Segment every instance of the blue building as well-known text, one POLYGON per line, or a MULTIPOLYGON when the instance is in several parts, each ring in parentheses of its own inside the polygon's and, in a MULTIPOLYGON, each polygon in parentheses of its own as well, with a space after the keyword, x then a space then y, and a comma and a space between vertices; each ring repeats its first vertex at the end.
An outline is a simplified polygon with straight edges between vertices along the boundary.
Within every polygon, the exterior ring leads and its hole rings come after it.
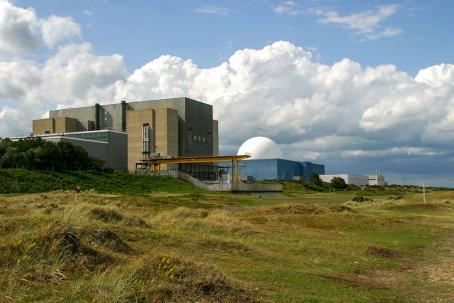
POLYGON ((312 173, 316 173, 320 175, 326 174, 324 165, 312 163, 313 162, 301 162, 283 159, 283 154, 279 146, 272 140, 268 138, 259 136, 248 139, 241 145, 237 153, 239 155, 246 155, 250 156, 248 159, 240 162, 240 175, 251 181, 256 180, 278 180, 309 179, 312 173))
POLYGON ((292 180, 294 177, 307 180, 313 172, 321 175, 325 173, 325 169, 324 165, 312 163, 313 162, 301 162, 276 158, 274 159, 256 159, 241 161, 240 164, 240 175, 244 176, 249 180, 292 180))

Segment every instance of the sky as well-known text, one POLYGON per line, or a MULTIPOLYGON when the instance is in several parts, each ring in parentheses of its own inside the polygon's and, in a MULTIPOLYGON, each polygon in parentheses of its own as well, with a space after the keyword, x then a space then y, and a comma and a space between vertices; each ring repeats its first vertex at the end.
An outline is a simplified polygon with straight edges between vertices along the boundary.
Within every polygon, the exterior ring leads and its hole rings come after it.
POLYGON ((235 153, 242 141, 254 136, 268 136, 282 146, 285 158, 302 161, 312 161, 325 164, 327 173, 373 174, 377 168, 382 169, 389 183, 405 183, 454 186, 454 64, 454 41, 452 37, 454 1, 353 1, 320 0, 164 1, 112 1, 0 0, 0 136, 17 136, 31 133, 31 119, 44 117, 50 109, 134 100, 187 96, 213 105, 215 118, 220 120, 220 149, 223 154, 235 153))

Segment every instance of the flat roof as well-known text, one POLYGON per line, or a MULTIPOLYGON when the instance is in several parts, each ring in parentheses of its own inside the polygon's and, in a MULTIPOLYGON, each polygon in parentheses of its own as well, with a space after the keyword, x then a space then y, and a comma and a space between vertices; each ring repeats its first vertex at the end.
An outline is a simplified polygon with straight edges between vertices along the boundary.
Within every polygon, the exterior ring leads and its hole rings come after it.
POLYGON ((114 103, 95 103, 91 105, 76 107, 71 107, 56 109, 49 110, 49 112, 54 112, 64 110, 77 109, 86 108, 90 108, 98 104, 101 106, 107 106, 120 104, 124 101, 126 104, 131 103, 136 103, 152 101, 162 101, 180 99, 188 99, 197 102, 203 103, 212 106, 211 104, 194 99, 184 96, 182 97, 167 98, 155 99, 141 100, 135 101, 131 101, 127 102, 126 100, 121 100, 120 102, 114 103))

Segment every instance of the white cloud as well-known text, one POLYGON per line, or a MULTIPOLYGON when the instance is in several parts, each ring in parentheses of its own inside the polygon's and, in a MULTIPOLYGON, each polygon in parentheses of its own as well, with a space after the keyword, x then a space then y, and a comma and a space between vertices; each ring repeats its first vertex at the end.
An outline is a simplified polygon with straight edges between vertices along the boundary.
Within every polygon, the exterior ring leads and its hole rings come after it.
POLYGON ((231 14, 234 12, 233 11, 225 7, 210 5, 200 5, 202 6, 196 8, 194 11, 197 13, 210 14, 222 16, 226 16, 231 14))
POLYGON ((287 0, 289 1, 284 1, 274 6, 273 9, 274 12, 280 15, 286 15, 284 14, 290 15, 292 16, 301 14, 303 12, 300 8, 297 2, 296 2, 292 0, 287 0))
POLYGON ((394 4, 387 5, 378 6, 375 10, 369 10, 347 15, 341 15, 339 12, 332 10, 314 9, 310 11, 319 17, 318 21, 323 24, 332 24, 341 26, 348 29, 353 30, 356 34, 364 39, 371 40, 396 36, 401 34, 404 30, 394 27, 383 27, 382 24, 386 19, 396 14, 399 10, 399 6, 394 4))
MULTIPOLYGON (((211 68, 200 68, 193 61, 167 55, 157 58, 128 75, 122 57, 116 54, 109 56, 95 56, 89 43, 71 44, 60 48, 56 54, 43 64, 27 61, 13 60, 0 62, 0 100, 10 105, 0 108, 3 112, 34 107, 37 111, 34 117, 28 115, 27 119, 40 117, 43 112, 56 107, 115 102, 122 99, 133 100, 181 96, 186 95, 214 105, 216 118, 220 119, 221 143, 225 146, 236 146, 249 137, 259 135, 270 136, 286 147, 288 157, 297 159, 330 157, 332 150, 352 157, 361 155, 357 151, 378 155, 383 151, 390 150, 396 153, 408 154, 409 149, 429 150, 436 155, 452 147, 454 135, 454 65, 438 65, 421 70, 415 78, 397 70, 392 64, 366 68, 348 58, 331 65, 324 65, 313 59, 311 53, 288 42, 280 41, 257 50, 253 49, 238 50, 228 61, 211 68)), ((29 125, 20 132, 18 128, 1 128, 0 135, 18 135, 29 132, 29 125)))
POLYGON ((446 133, 454 134, 454 123, 454 83, 449 76, 454 74, 454 66, 435 66, 422 71, 414 78, 390 65, 365 68, 349 59, 342 60, 330 66, 319 63, 313 59, 311 53, 288 42, 277 42, 258 50, 248 49, 238 51, 226 62, 211 68, 200 68, 190 60, 169 56, 161 56, 138 69, 124 81, 117 82, 116 100, 132 100, 187 95, 214 105, 216 118, 220 119, 221 142, 230 152, 244 140, 251 136, 262 135, 269 136, 285 146, 288 158, 322 160, 342 156, 351 158, 369 156, 379 157, 400 155, 404 157, 420 156, 441 157, 453 144, 444 139, 446 133))
POLYGON ((48 18, 42 22, 41 26, 43 39, 45 43, 49 48, 53 48, 61 42, 67 40, 71 38, 80 36, 80 25, 74 22, 71 17, 61 17, 53 15, 48 18))
POLYGON ((37 49, 40 46, 41 42, 39 35, 40 29, 38 20, 35 11, 31 8, 24 9, 22 8, 16 7, 9 2, 8 1, 0 0, 0 51, 11 53, 19 53, 37 49))
MULTIPOLYGON (((156 58, 128 75, 122 55, 99 56, 93 53, 91 45, 87 43, 60 45, 55 54, 45 62, 27 61, 16 57, 0 60, 0 137, 26 134, 31 130, 31 119, 40 118, 48 109, 102 103, 182 96, 187 96, 213 104, 216 118, 220 120, 220 135, 223 152, 232 153, 244 139, 259 135, 269 136, 285 147, 286 157, 298 160, 307 159, 326 163, 330 171, 347 167, 356 168, 355 172, 381 167, 390 170, 420 174, 429 169, 447 175, 454 156, 454 65, 442 64, 423 69, 414 77, 400 71, 394 65, 382 65, 375 67, 365 67, 347 58, 331 65, 321 64, 311 52, 286 41, 279 41, 258 49, 237 50, 226 62, 210 68, 202 68, 189 59, 166 55, 156 58)), ((7 18, 0 19, 0 35, 9 41, 1 40, 0 47, 2 51, 16 51, 33 50, 45 41, 49 47, 56 46, 79 34, 77 25, 70 19, 54 16, 43 21, 38 19, 32 9, 17 9, 8 2, 0 0, 0 4, 9 9, 8 16, 13 16, 14 23, 7 18), (9 32, 5 32, 5 28, 28 37, 41 37, 31 47, 9 32), (58 31, 58 24, 72 24, 68 31, 58 31), (48 31, 40 28, 46 21, 51 25, 48 31), (42 37, 45 31, 48 38, 42 37)), ((382 32, 381 21, 373 18, 364 24, 352 25, 352 29, 371 35, 382 32)), ((382 15, 393 14, 389 8, 382 15)))
POLYGON ((87 43, 82 44, 71 44, 60 48, 56 54, 43 64, 29 61, 0 61, 0 110, 2 114, 0 118, 0 136, 12 136, 28 134, 31 129, 31 120, 41 117, 44 112, 57 107, 68 106, 81 106, 98 102, 113 102, 117 82, 126 79, 126 70, 122 56, 116 54, 109 56, 96 56, 92 54, 91 45, 87 43))
POLYGON ((46 19, 39 19, 32 8, 23 8, 17 7, 7 0, 0 0, 0 52, 11 54, 19 54, 34 51, 43 45, 52 48, 71 38, 80 36, 80 26, 69 17, 62 17, 53 15, 46 19))

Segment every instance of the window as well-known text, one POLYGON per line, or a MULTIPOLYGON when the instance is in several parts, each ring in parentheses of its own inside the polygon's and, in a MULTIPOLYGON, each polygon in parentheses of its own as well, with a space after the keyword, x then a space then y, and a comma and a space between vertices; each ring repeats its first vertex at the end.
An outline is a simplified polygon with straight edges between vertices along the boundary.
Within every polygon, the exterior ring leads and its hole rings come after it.
POLYGON ((144 124, 143 123, 142 132, 142 153, 143 157, 146 157, 150 155, 150 127, 148 123, 144 124))

